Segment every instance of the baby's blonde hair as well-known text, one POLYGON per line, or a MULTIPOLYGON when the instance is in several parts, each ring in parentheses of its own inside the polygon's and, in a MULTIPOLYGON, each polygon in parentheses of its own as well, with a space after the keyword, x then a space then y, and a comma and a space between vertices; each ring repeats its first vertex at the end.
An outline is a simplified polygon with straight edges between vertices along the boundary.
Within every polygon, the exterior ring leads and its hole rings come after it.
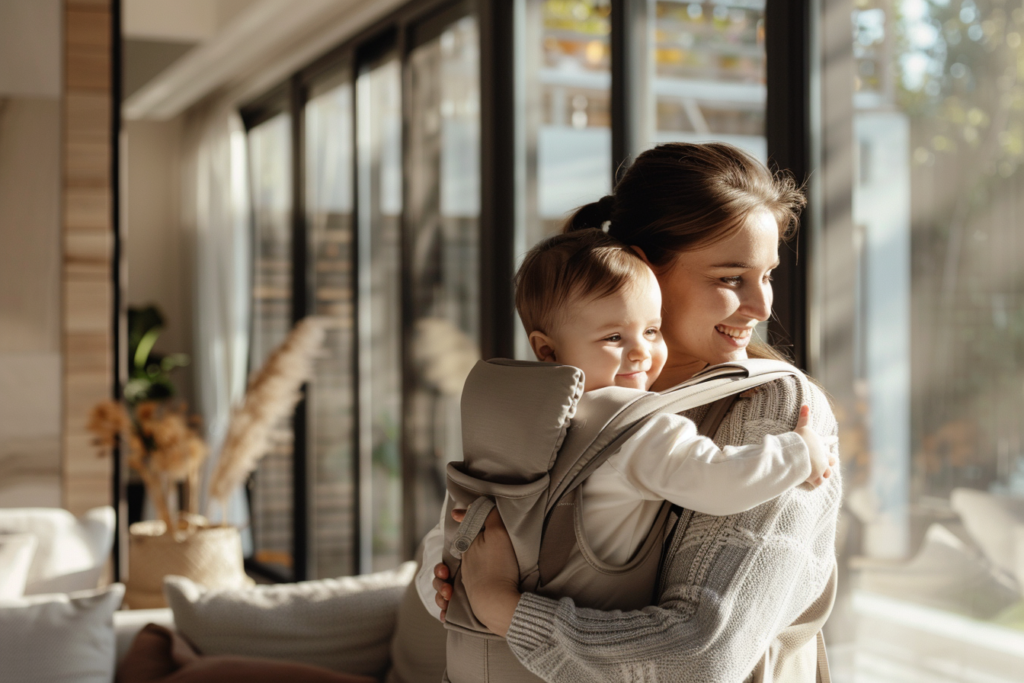
POLYGON ((626 246, 598 228, 576 230, 551 237, 535 245, 527 254, 515 277, 515 304, 527 334, 536 331, 551 335, 553 325, 563 320, 569 305, 573 302, 603 298, 634 284, 649 276, 649 270, 644 261, 626 246))

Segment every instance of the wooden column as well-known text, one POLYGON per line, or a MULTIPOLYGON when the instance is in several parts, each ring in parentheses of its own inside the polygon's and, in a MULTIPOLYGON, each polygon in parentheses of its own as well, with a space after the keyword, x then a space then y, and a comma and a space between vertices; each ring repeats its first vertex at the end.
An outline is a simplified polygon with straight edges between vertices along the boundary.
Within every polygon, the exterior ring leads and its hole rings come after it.
POLYGON ((62 230, 62 343, 63 361, 62 492, 64 507, 78 514, 90 508, 111 503, 112 479, 111 458, 98 458, 85 427, 90 410, 95 403, 111 397, 114 380, 114 241, 112 201, 112 39, 111 0, 65 0, 62 191, 63 203, 62 230))

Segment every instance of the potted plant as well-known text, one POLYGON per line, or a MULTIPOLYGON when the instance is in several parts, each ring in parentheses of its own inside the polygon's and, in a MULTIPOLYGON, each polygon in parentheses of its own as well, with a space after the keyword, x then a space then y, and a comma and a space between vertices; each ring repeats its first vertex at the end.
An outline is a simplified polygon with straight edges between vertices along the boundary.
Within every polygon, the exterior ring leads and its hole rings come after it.
MULTIPOLYGON (((252 582, 245 574, 239 530, 231 525, 211 523, 198 513, 199 472, 207 454, 207 446, 195 429, 196 420, 188 415, 185 404, 171 402, 175 390, 166 373, 188 361, 178 356, 169 364, 166 358, 153 361, 152 349, 162 321, 158 315, 148 320, 159 323, 131 340, 134 366, 122 401, 104 401, 93 408, 89 425, 102 454, 119 445, 126 454, 129 467, 140 477, 159 518, 135 523, 129 527, 129 567, 125 600, 133 609, 165 606, 162 589, 163 577, 170 574, 183 575, 210 588, 235 587, 252 582)), ((304 383, 311 377, 314 356, 322 344, 323 330, 318 319, 308 318, 300 322, 252 378, 242 403, 233 410, 228 432, 209 485, 210 499, 224 504, 231 492, 245 481, 268 449, 271 426, 294 409, 304 383)))

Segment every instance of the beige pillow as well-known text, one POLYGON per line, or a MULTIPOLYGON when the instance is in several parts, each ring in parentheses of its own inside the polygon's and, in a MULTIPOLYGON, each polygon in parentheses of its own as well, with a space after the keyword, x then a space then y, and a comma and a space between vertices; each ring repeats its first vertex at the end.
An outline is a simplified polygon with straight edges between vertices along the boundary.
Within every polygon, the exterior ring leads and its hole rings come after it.
POLYGON ((36 547, 36 537, 30 534, 0 535, 0 599, 13 599, 22 597, 36 547))
POLYGON ((0 600, 0 679, 20 683, 50 683, 61 681, 80 683, 109 683, 113 680, 115 665, 115 639, 112 615, 120 605, 124 594, 124 585, 115 584, 104 589, 64 594, 31 596, 13 600, 0 600))
POLYGON ((77 518, 66 510, 45 508, 20 508, 0 509, 0 533, 15 534, 30 534, 36 537, 37 544, 25 588, 25 595, 64 593, 95 589, 110 553, 114 537, 115 515, 113 508, 106 506, 87 511, 82 517, 77 518))
POLYGON ((951 496, 951 505, 954 511, 958 513, 964 525, 977 545, 991 563, 1012 577, 1016 572, 1016 553, 1014 531, 1017 524, 1024 524, 1024 499, 993 495, 985 491, 963 488, 953 489, 951 496))
POLYGON ((415 563, 407 562, 394 570, 361 576, 235 589, 207 589, 183 577, 170 576, 165 579, 165 594, 172 610, 176 629, 194 644, 202 654, 251 656, 295 661, 346 673, 370 675, 382 679, 388 665, 388 651, 403 593, 415 574, 415 563))
POLYGON ((931 524, 918 554, 908 562, 865 568, 860 573, 858 587, 863 590, 981 619, 990 619, 1017 600, 1018 596, 1012 581, 1000 573, 993 572, 990 563, 962 540, 955 531, 940 524, 931 524))

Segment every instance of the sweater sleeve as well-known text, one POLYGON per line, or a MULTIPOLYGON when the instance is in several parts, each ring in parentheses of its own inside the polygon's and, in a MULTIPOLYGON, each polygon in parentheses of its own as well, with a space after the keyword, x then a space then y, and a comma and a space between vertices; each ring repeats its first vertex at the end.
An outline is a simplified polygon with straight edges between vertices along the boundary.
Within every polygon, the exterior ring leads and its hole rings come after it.
POLYGON ((693 421, 679 415, 661 414, 648 421, 608 462, 646 499, 664 500, 693 511, 713 515, 730 515, 748 510, 807 480, 812 470, 807 444, 796 433, 766 434, 759 443, 719 448, 711 439, 699 435, 693 421))
MULTIPOLYGON (((839 473, 818 488, 798 487, 744 513, 717 518, 685 510, 669 547, 662 569, 658 604, 635 612, 602 611, 577 607, 569 597, 556 601, 534 594, 523 594, 506 638, 512 651, 525 667, 544 680, 585 682, 639 680, 737 683, 744 680, 775 638, 823 594, 833 575, 835 525, 841 494, 839 473)), ((762 388, 754 397, 738 401, 715 439, 734 444, 759 443, 766 434, 792 431, 801 402, 811 404, 815 430, 825 436, 834 435, 837 429, 825 396, 813 386, 804 397, 805 385, 789 377, 762 388)))

